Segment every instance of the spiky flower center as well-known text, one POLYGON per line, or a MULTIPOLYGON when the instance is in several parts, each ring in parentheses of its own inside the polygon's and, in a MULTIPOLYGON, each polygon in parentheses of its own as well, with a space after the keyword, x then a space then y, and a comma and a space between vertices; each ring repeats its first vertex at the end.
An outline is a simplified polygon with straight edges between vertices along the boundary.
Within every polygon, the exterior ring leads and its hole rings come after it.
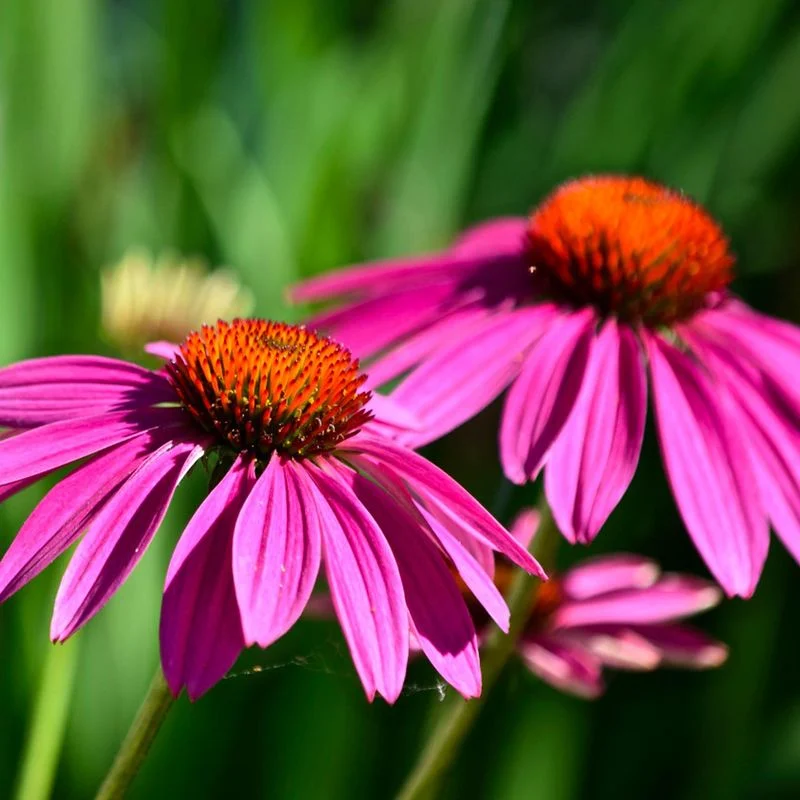
POLYGON ((722 229, 700 206, 678 193, 656 183, 637 177, 601 176, 570 181, 555 191, 530 216, 527 235, 527 255, 537 288, 554 299, 575 306, 593 305, 603 316, 613 315, 625 321, 653 326, 667 325, 693 315, 730 283, 734 261, 722 229))
POLYGON ((186 338, 173 360, 166 365, 167 372, 183 406, 201 427, 218 438, 223 445, 238 452, 249 451, 262 461, 276 451, 296 459, 331 451, 372 417, 365 407, 371 393, 358 391, 366 379, 348 351, 333 341, 301 327, 257 319, 236 319, 230 323, 219 321, 215 326, 204 326, 186 338))

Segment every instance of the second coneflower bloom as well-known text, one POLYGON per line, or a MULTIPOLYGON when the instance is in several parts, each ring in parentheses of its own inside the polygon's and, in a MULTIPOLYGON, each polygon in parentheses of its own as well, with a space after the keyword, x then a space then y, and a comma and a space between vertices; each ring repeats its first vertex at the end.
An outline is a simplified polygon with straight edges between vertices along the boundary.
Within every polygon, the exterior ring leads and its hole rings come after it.
POLYGON ((560 187, 525 219, 503 219, 474 228, 448 251, 431 256, 356 267, 310 281, 294 290, 296 300, 338 300, 341 306, 311 321, 345 342, 359 356, 369 358, 372 386, 403 376, 393 397, 420 417, 425 432, 408 434, 405 441, 416 446, 442 435, 477 413, 509 386, 501 423, 500 448, 504 471, 513 482, 533 481, 545 465, 545 489, 558 525, 570 541, 588 542, 595 536, 628 487, 639 459, 646 417, 648 374, 664 463, 676 502, 692 539, 715 577, 730 595, 749 596, 754 591, 767 554, 770 523, 796 559, 800 559, 800 413, 800 329, 756 312, 728 291, 735 264, 722 228, 698 205, 677 192, 642 178, 604 176, 575 180, 560 187))
POLYGON ((66 356, 31 360, 0 369, 0 425, 13 433, 0 440, 0 501, 48 473, 80 460, 80 465, 54 486, 32 513, 0 562, 0 602, 19 589, 83 535, 59 587, 51 628, 52 639, 62 642, 100 610, 136 565, 154 535, 182 478, 202 457, 213 466, 212 488, 177 542, 166 577, 160 631, 163 669, 172 691, 197 697, 223 677, 246 645, 270 645, 294 624, 306 605, 321 566, 357 670, 367 694, 395 701, 403 685, 411 633, 441 675, 467 697, 481 692, 476 632, 451 570, 451 564, 498 625, 508 629, 508 610, 487 572, 487 554, 494 548, 531 572, 542 575, 539 566, 496 520, 453 480, 423 458, 383 437, 371 415, 390 415, 385 424, 404 424, 402 411, 363 390, 364 377, 346 349, 303 328, 261 320, 233 320, 193 332, 171 352, 164 368, 153 372, 127 362, 91 356, 66 356))

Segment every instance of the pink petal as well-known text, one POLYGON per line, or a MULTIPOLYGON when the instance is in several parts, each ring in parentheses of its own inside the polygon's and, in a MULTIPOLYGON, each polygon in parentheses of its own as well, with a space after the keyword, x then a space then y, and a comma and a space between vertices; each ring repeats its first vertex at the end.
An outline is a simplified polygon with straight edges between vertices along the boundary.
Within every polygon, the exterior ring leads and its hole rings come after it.
POLYGON ((613 554, 586 560, 566 572, 561 579, 561 586, 564 593, 570 600, 582 600, 623 589, 642 589, 652 586, 660 576, 660 569, 653 561, 637 555, 627 554, 613 554))
POLYGON ((165 445, 148 458, 110 498, 95 517, 89 530, 76 550, 67 568, 57 594, 51 628, 51 638, 55 641, 63 641, 99 611, 126 578, 143 554, 165 514, 178 483, 203 453, 203 447, 192 442, 165 445))
POLYGON ((420 523, 399 504, 368 480, 342 467, 340 472, 383 532, 397 561, 413 631, 421 649, 443 678, 467 698, 479 696, 481 688, 481 678, 477 639, 473 623, 462 595, 445 563, 442 555, 420 527, 420 523))
POLYGON ((410 438, 409 443, 416 447, 439 438, 479 412, 495 399, 517 375, 528 347, 540 336, 544 328, 552 322, 555 313, 551 305, 544 305, 496 315, 476 325, 468 340, 459 340, 440 350, 403 380, 392 394, 394 400, 412 411, 425 423, 425 433, 410 438))
POLYGON ((583 385, 573 411, 550 452, 545 479, 546 492, 558 527, 570 542, 589 543, 597 534, 630 485, 637 465, 643 439, 646 414, 646 375, 637 340, 630 329, 611 320, 605 323, 592 348, 583 385))
POLYGON ((149 434, 142 434, 94 458, 57 483, 38 504, 15 537, 0 563, 0 603, 6 599, 37 575, 72 544, 86 528, 97 511, 139 464, 143 456, 157 448, 149 434))
POLYGON ((371 356, 396 341, 438 320, 440 316, 463 302, 455 296, 453 284, 449 282, 444 284, 418 286, 372 297, 357 303, 316 315, 308 323, 308 327, 325 333, 344 345, 360 358, 371 356))
POLYGON ((440 350, 456 342, 461 342, 482 330, 486 320, 493 312, 474 303, 448 312, 433 321, 418 332, 405 338, 399 342, 388 352, 369 365, 367 387, 380 386, 406 372, 427 358, 432 357, 440 350))
POLYGON ((587 651, 601 661, 603 665, 619 669, 642 671, 652 670, 660 665, 662 657, 659 648, 631 629, 612 626, 598 626, 591 628, 581 628, 564 633, 564 640, 587 651))
POLYGON ((448 556, 463 582, 488 614, 503 631, 507 632, 509 627, 509 611, 504 599, 492 580, 494 561, 492 552, 472 539, 466 543, 442 521, 416 502, 402 483, 400 478, 387 469, 362 456, 350 456, 350 462, 361 472, 378 484, 411 514, 417 514, 419 522, 426 525, 431 536, 448 556), (473 544, 472 551, 468 545, 473 544), (488 551, 488 561, 485 556, 488 551))
POLYGON ((173 389, 164 379, 153 373, 152 385, 147 387, 137 386, 78 383, 49 383, 0 388, 0 426, 23 428, 35 427, 66 419, 90 416, 117 410, 142 408, 168 402, 177 403, 177 398, 173 389))
POLYGON ((167 683, 176 697, 185 685, 189 696, 193 701, 223 678, 245 646, 245 642, 234 588, 231 551, 234 526, 244 503, 255 482, 254 462, 239 456, 227 473, 198 508, 177 543, 167 572, 160 622, 161 659, 167 683))
POLYGON ((419 431, 422 427, 422 423, 413 412, 407 409, 390 396, 383 395, 373 391, 366 408, 373 413, 375 418, 369 425, 393 434, 400 434, 406 431, 419 431))
POLYGON ((437 541, 450 558, 457 572, 477 601, 502 631, 508 632, 510 623, 509 609, 503 597, 492 580, 491 573, 487 573, 483 565, 446 526, 423 508, 418 507, 437 541))
POLYGON ((694 669, 703 669, 720 666, 726 660, 729 648, 690 626, 670 624, 671 625, 656 625, 638 626, 633 629, 636 633, 660 650, 664 662, 671 665, 694 669))
MULTIPOLYGON (((407 505, 410 512, 419 516, 421 520, 434 519, 438 528, 444 528, 446 537, 455 539, 477 564, 479 569, 491 577, 494 573, 494 551, 480 532, 449 511, 446 505, 442 504, 428 496, 423 504, 413 495, 401 476, 393 472, 388 466, 369 456, 347 452, 347 460, 360 471, 367 475, 402 504, 407 505)), ((438 533, 431 530, 432 537, 438 540, 438 533)), ((445 549, 446 545, 440 542, 445 549)))
POLYGON ((179 350, 180 345, 164 340, 160 340, 148 343, 143 348, 145 352, 158 358, 168 361, 173 359, 179 350))
POLYGON ((432 504, 440 508, 447 508, 448 513, 462 520, 462 529, 466 530, 465 526, 473 527, 482 539, 522 568, 538 577, 546 579, 544 571, 535 559, 467 492, 444 472, 418 454, 387 441, 372 439, 362 435, 358 435, 342 445, 342 451, 349 449, 372 456, 377 463, 387 467, 405 480, 426 506, 432 504))
POLYGON ((323 549, 327 578, 334 606, 358 673, 370 701, 377 690, 389 703, 396 701, 402 688, 408 658, 409 640, 408 613, 398 566, 385 538, 375 522, 352 492, 308 461, 304 467, 315 484, 317 491, 308 482, 306 502, 316 505, 322 523, 323 549))
POLYGON ((474 257, 495 257, 501 255, 521 255, 524 249, 526 232, 528 224, 526 218, 510 217, 494 219, 477 225, 465 232, 455 243, 449 251, 452 255, 474 257))
POLYGON ((682 575, 666 575, 653 585, 640 589, 623 589, 581 600, 566 600, 554 613, 551 621, 554 628, 562 629, 596 625, 647 624, 667 622, 700 612, 716 605, 720 599, 719 589, 710 582, 682 575))
POLYGON ((342 269, 308 280, 291 288, 290 295, 291 302, 309 302, 354 296, 368 297, 382 295, 387 292, 393 293, 408 287, 422 287, 438 282, 450 280, 455 284, 473 271, 477 262, 488 260, 482 255, 477 258, 467 255, 441 253, 368 263, 342 269))
POLYGON ((149 388, 160 379, 152 371, 129 362, 97 356, 60 356, 41 358, 24 361, 0 369, 0 388, 50 384, 54 385, 82 383, 95 386, 106 385, 112 389, 124 386, 149 388))
POLYGON ((750 448, 752 466, 764 506, 776 532, 796 560, 800 561, 800 435, 780 404, 774 400, 755 368, 740 361, 737 356, 719 346, 687 333, 692 349, 714 372, 717 380, 724 384, 736 402, 731 411, 737 429, 750 448))
POLYGON ((693 318, 688 328, 716 344, 718 348, 729 353, 729 358, 751 365, 758 370, 775 391, 783 395, 792 408, 795 425, 800 417, 800 387, 795 377, 800 371, 800 330, 795 326, 758 313, 741 302, 728 302, 716 309, 704 312, 693 318))
POLYGON ((531 541, 533 541, 541 520, 541 515, 539 511, 533 508, 526 508, 519 512, 515 518, 511 526, 510 531, 513 537, 523 546, 530 550, 531 541))
POLYGON ((597 658, 578 647, 568 645, 543 637, 537 637, 531 640, 523 640, 519 645, 519 652, 528 668, 541 679, 558 689, 588 699, 594 699, 604 692, 601 664, 597 658))
POLYGON ((571 414, 580 390, 594 340, 594 328, 596 321, 593 310, 583 311, 551 317, 547 329, 525 356, 525 362, 521 372, 508 393, 501 421, 500 438, 500 454, 505 473, 511 481, 521 484, 537 476, 552 446, 571 414))
POLYGON ((674 496, 690 535, 709 568, 728 594, 748 597, 754 591, 766 557, 769 537, 766 517, 762 508, 749 460, 738 432, 731 425, 728 406, 730 400, 726 393, 713 385, 689 357, 656 336, 648 335, 647 341, 661 450, 674 496))
POLYGON ((180 410, 171 408, 134 411, 120 411, 72 420, 66 420, 39 427, 0 441, 0 486, 38 476, 122 442, 150 429, 178 426, 185 428, 185 418, 180 410))
POLYGON ((302 468, 273 454, 246 501, 238 518, 233 539, 233 577, 246 643, 266 647, 288 631, 298 619, 310 596, 319 570, 321 550, 320 517, 315 504, 309 496, 314 490, 308 488, 309 481, 302 468))

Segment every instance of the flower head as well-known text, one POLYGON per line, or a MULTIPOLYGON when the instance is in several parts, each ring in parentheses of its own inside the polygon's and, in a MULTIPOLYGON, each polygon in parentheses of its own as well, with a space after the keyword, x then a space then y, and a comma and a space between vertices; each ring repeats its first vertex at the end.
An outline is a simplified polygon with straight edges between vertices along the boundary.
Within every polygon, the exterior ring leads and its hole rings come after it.
POLYGON ((613 316, 619 320, 656 327, 688 318, 708 304, 710 298, 725 290, 732 277, 733 260, 722 229, 702 208, 684 196, 658 184, 639 178, 600 177, 569 182, 553 193, 529 218, 524 249, 539 292, 576 308, 593 306, 601 316, 613 316))
MULTIPOLYGON (((715 606, 720 601, 720 590, 711 583, 684 574, 663 574, 653 561, 631 554, 613 554, 588 559, 559 576, 553 577, 539 588, 527 624, 518 644, 518 652, 528 667, 540 678, 562 690, 590 698, 599 696, 604 688, 602 673, 605 667, 630 670, 651 670, 663 665, 700 669, 719 666, 727 658, 727 648, 693 627, 683 624, 683 619, 715 606)), ((530 516, 522 515, 511 530, 530 539, 532 528, 530 516)), ((499 573, 508 568, 502 563, 498 568, 499 573)))
POLYGON ((570 181, 544 200, 527 219, 501 219, 476 227, 443 254, 351 268, 310 281, 294 290, 297 300, 337 300, 339 305, 311 322, 341 339, 359 356, 370 359, 368 387, 402 377, 392 397, 421 420, 421 427, 403 438, 414 447, 439 437, 480 411, 508 387, 500 428, 500 455, 506 475, 517 484, 535 479, 545 466, 545 491, 560 529, 571 542, 590 542, 628 489, 638 461, 644 432, 649 375, 664 465, 680 512, 693 541, 715 577, 729 594, 748 596, 754 591, 767 553, 770 523, 797 560, 800 556, 800 397, 794 376, 800 371, 800 329, 753 311, 728 290, 734 262, 721 228, 700 206, 672 190, 640 178, 605 176, 570 181))
POLYGON ((220 268, 209 273, 200 259, 182 259, 170 254, 164 254, 154 260, 145 250, 132 249, 116 264, 102 271, 101 282, 102 330, 110 341, 124 352, 138 353, 146 343, 159 340, 178 341, 210 319, 238 317, 249 314, 255 305, 252 293, 241 285, 233 271, 220 268))
POLYGON ((402 425, 405 415, 390 402, 363 390, 358 364, 342 346, 303 328, 259 320, 238 320, 204 327, 169 349, 166 366, 154 372, 122 361, 90 356, 63 356, 23 362, 0 370, 0 425, 13 433, 0 440, 0 501, 62 465, 82 462, 38 504, 0 561, 0 602, 29 581, 83 534, 59 587, 51 628, 52 639, 62 642, 98 612, 135 566, 158 528, 179 482, 199 459, 215 462, 211 491, 189 522, 175 548, 166 578, 161 619, 162 664, 171 689, 197 698, 223 676, 246 645, 270 645, 294 624, 308 601, 321 566, 357 670, 370 699, 376 693, 393 702, 402 688, 411 633, 442 676, 468 697, 480 693, 480 676, 475 629, 450 569, 451 564, 498 624, 508 628, 508 610, 486 571, 492 548, 541 576, 539 564, 473 498, 434 465, 381 435, 381 425, 402 425))

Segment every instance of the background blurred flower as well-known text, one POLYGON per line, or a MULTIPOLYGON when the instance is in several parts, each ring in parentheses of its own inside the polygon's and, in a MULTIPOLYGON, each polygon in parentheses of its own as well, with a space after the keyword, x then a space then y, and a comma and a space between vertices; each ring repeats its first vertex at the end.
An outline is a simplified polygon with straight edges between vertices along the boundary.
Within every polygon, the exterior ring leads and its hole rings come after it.
POLYGON ((209 273, 203 260, 182 258, 167 252, 154 260, 146 250, 131 248, 116 265, 104 269, 101 275, 102 329, 106 337, 124 353, 138 353, 146 343, 160 340, 181 341, 190 331, 198 329, 201 325, 223 319, 248 316, 254 308, 254 297, 248 289, 240 284, 234 271, 220 268, 209 273))
MULTIPOLYGON (((518 644, 518 650, 528 667, 539 677, 560 689, 589 698, 598 697, 604 690, 603 667, 632 670, 651 670, 663 665, 699 669, 720 666, 727 658, 727 648, 696 629, 681 623, 683 619, 717 605, 721 597, 719 589, 711 583, 683 574, 662 574, 656 563, 640 556, 628 554, 613 554, 587 559, 539 587, 527 626, 518 644)), ((519 515, 511 530, 524 544, 534 535, 537 519, 529 512, 519 515)))
POLYGON ((751 596, 758 581, 768 550, 769 521, 796 559, 800 557, 800 399, 795 377, 800 371, 800 329, 755 312, 727 291, 735 263, 721 228, 701 207, 677 192, 641 178, 602 176, 569 181, 544 200, 527 219, 503 219, 474 228, 445 253, 355 267, 314 279, 294 289, 296 300, 336 299, 340 305, 313 318, 310 324, 331 332, 360 356, 368 357, 371 386, 405 375, 391 396, 419 416, 425 433, 410 433, 406 440, 415 446, 439 437, 481 410, 509 386, 500 428, 500 455, 506 475, 517 484, 535 479, 546 464, 545 489, 557 523, 570 542, 591 542, 625 493, 639 461, 645 425, 649 371, 663 459, 675 499, 690 535, 713 575, 730 595, 751 596))
POLYGON ((336 613, 368 697, 379 693, 391 703, 399 696, 405 677, 410 631, 441 675, 467 697, 481 693, 476 635, 466 604, 447 565, 451 563, 490 616, 507 630, 508 610, 484 566, 493 548, 541 577, 541 567, 479 503, 433 464, 381 437, 371 422, 370 397, 357 363, 342 346, 299 327, 259 320, 237 320, 205 327, 187 337, 164 369, 153 372, 123 361, 91 356, 65 356, 26 361, 0 370, 0 425, 18 432, 0 441, 0 500, 63 466, 88 459, 52 488, 28 518, 0 562, 0 601, 9 598, 84 534, 66 570, 55 601, 50 637, 63 642, 103 607, 142 557, 164 516, 179 483, 199 459, 216 456, 213 488, 190 520, 174 550, 165 585, 161 621, 162 662, 168 684, 176 696, 184 686, 194 699, 222 678, 246 645, 268 646, 290 629, 303 611, 323 562, 336 613))

